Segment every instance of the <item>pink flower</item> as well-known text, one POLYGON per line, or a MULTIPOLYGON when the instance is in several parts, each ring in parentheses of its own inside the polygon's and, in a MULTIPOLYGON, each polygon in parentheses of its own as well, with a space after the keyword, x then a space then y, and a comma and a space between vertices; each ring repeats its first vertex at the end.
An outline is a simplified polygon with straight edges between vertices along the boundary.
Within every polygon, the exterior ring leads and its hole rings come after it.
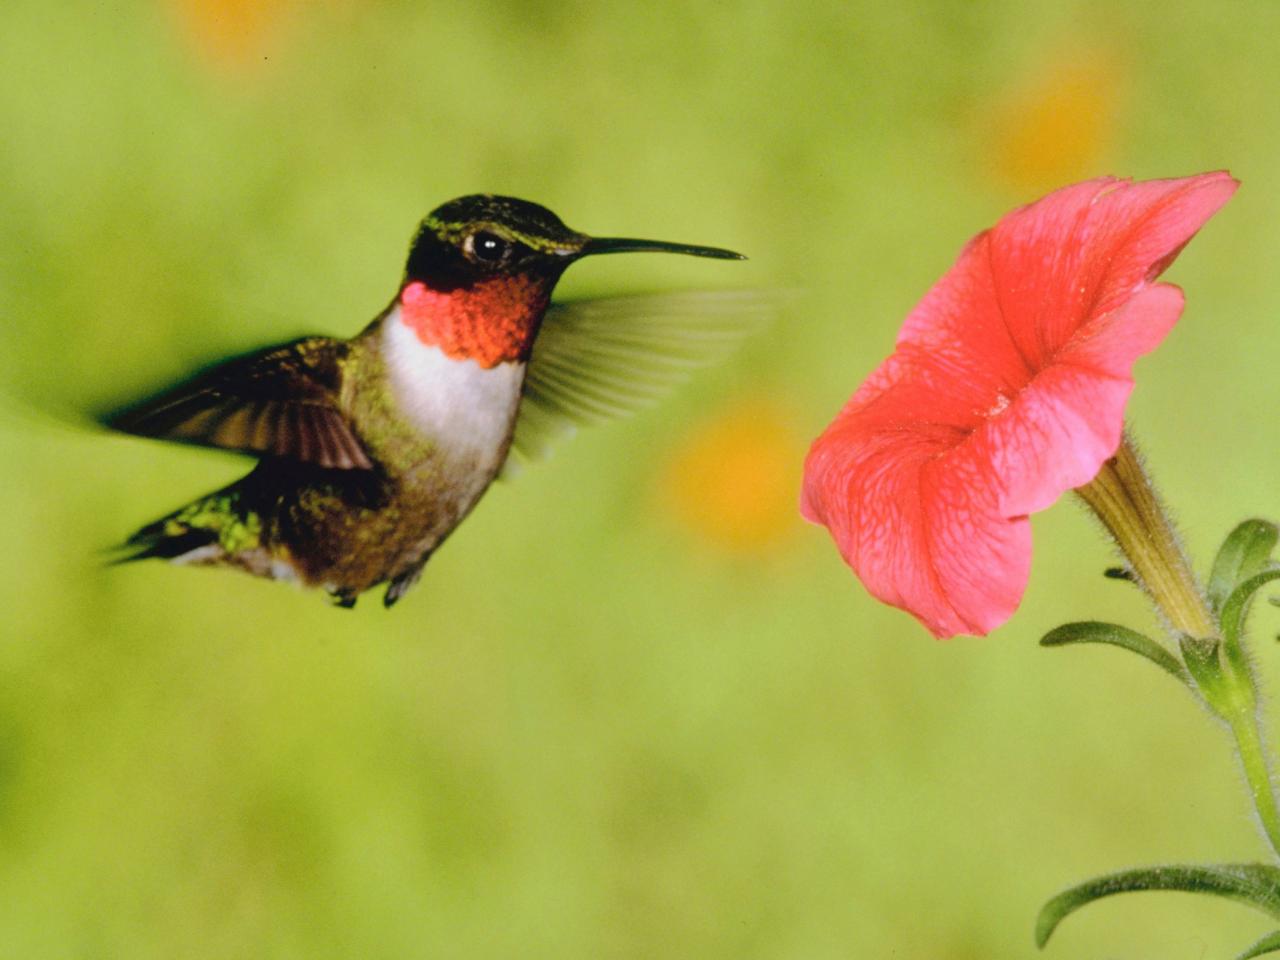
POLYGON ((954 265, 906 318, 893 354, 868 378, 812 447, 805 464, 802 511, 808 520, 827 525, 841 553, 874 596, 913 614, 938 637, 989 632, 1013 615, 1026 586, 1031 558, 1030 513, 1051 505, 1063 492, 1089 482, 1118 447, 1135 359, 1155 348, 1172 328, 1184 305, 1179 288, 1154 281, 1202 225, 1228 200, 1239 184, 1224 171, 1186 178, 1135 183, 1106 177, 1066 187, 1011 213, 967 245, 954 265))

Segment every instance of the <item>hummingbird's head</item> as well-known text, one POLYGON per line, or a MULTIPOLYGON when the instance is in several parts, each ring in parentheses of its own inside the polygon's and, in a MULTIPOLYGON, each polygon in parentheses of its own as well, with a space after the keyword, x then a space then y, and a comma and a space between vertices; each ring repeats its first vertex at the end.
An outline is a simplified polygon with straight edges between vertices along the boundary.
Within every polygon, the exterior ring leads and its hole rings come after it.
POLYGON ((724 259, 745 259, 740 254, 717 248, 656 241, 616 238, 593 238, 570 229, 548 208, 515 198, 495 195, 469 195, 444 203, 423 219, 411 246, 399 299, 402 320, 416 331, 420 339, 459 359, 474 359, 486 367, 527 358, 556 282, 570 264, 587 255, 621 252, 658 251, 724 259))

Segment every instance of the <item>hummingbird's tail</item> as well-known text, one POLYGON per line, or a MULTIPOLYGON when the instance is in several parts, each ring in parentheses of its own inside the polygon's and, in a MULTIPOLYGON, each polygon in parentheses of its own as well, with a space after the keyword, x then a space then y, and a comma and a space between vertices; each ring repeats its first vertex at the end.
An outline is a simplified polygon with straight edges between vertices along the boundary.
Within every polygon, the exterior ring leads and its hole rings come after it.
POLYGON ((223 562, 237 552, 257 546, 260 526, 257 517, 242 510, 237 489, 234 485, 199 499, 139 529, 119 547, 120 554, 109 562, 116 564, 154 558, 181 564, 214 564, 223 562))
POLYGON ((217 535, 212 531, 187 528, 183 529, 171 527, 168 520, 160 520, 143 527, 116 549, 121 552, 108 562, 113 565, 154 558, 169 560, 177 560, 212 546, 217 543, 217 535))

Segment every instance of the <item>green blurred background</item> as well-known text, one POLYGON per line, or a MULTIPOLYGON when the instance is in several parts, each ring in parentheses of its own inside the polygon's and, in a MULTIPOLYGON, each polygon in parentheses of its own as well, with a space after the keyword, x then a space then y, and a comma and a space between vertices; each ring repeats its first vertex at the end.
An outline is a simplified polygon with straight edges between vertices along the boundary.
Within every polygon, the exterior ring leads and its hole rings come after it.
MULTIPOLYGON (((1280 108, 1275 85, 1280 6, 1260 0, 1223 10, 1204 3, 789 4, 408 3, 182 0, 124 3, 5 0, 0 30, 0 958, 129 957, 885 957, 960 960, 1032 956, 1032 921, 1042 900, 1085 875, 1150 862, 1263 857, 1224 734, 1157 670, 1112 650, 1041 651, 1038 636, 1069 618, 1150 624, 1136 591, 1100 577, 1111 556, 1083 511, 1066 502, 1035 518, 1037 554, 1024 609, 992 638, 937 644, 907 615, 874 604, 795 507, 803 448, 892 344, 899 321, 973 234, 1014 205, 1083 175, 1175 176, 1227 166, 1245 186, 1170 271, 1190 300, 1182 324, 1140 371, 1130 417, 1201 564, 1236 519, 1279 511, 1274 324, 1280 312, 1280 108), (537 199, 582 230, 722 244, 749 252, 749 264, 619 256, 573 269, 562 295, 716 285, 775 285, 803 290, 776 327, 657 410, 577 437, 546 464, 494 489, 400 607, 333 611, 319 597, 231 573, 99 565, 100 550, 156 515, 245 471, 243 459, 64 426, 62 416, 166 382, 201 360, 310 332, 352 334, 391 297, 415 222, 439 201, 483 189, 537 199)), ((1269 927, 1245 908, 1174 893, 1104 901, 1064 924, 1047 957, 1199 958, 1229 955, 1269 927)), ((1257 659, 1276 688, 1275 614, 1261 610, 1257 659)))

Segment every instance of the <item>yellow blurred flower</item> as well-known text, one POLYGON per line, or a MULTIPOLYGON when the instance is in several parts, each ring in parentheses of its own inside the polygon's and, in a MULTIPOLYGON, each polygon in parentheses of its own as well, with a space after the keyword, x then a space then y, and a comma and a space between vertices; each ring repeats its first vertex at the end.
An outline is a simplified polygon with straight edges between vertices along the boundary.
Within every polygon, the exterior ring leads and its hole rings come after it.
POLYGON ((1071 55, 1051 60, 1026 76, 995 105, 990 117, 990 135, 983 138, 992 148, 993 172, 1021 187, 1041 189, 1104 171, 1095 168, 1107 149, 1114 133, 1124 74, 1115 61, 1099 54, 1077 51, 1071 55))
POLYGON ((774 546, 801 525, 797 504, 804 445, 785 408, 764 398, 739 402, 690 430, 659 476, 662 501, 678 522, 695 536, 718 547, 735 552, 759 552, 774 546))

